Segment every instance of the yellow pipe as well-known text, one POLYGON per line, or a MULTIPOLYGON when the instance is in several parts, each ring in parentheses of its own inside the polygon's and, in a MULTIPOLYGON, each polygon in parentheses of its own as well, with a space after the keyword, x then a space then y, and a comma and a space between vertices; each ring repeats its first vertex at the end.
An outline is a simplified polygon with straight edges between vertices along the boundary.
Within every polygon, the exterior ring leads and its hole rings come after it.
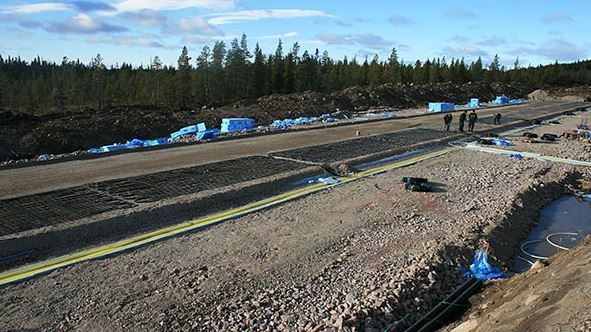
POLYGON ((408 166, 421 161, 438 157, 458 149, 457 147, 448 147, 441 150, 423 154, 387 165, 377 167, 352 175, 340 178, 340 182, 336 184, 314 184, 265 199, 234 209, 167 227, 102 246, 50 259, 4 272, 0 274, 0 285, 26 280, 35 276, 78 263, 118 253, 150 243, 220 222, 264 209, 287 201, 342 184, 397 168, 408 166))

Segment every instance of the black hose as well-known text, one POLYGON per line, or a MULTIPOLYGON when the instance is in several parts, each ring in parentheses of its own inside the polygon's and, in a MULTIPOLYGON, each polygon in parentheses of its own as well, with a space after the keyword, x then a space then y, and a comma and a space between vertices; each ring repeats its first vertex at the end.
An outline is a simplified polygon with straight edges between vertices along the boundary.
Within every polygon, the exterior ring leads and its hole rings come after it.
POLYGON ((471 278, 465 282, 451 294, 438 304, 431 310, 419 320, 406 329, 405 332, 429 331, 422 328, 426 326, 431 322, 443 312, 451 307, 457 309, 457 305, 450 305, 450 303, 461 303, 457 299, 464 294, 469 290, 476 284, 480 285, 482 283, 475 278, 471 278))
POLYGON ((453 302, 442 301, 440 304, 442 304, 446 307, 439 314, 424 325, 417 332, 427 332, 434 331, 446 325, 447 324, 447 320, 455 314, 463 310, 464 310, 470 306, 467 301, 482 285, 482 281, 478 280, 474 283, 454 300, 453 302))

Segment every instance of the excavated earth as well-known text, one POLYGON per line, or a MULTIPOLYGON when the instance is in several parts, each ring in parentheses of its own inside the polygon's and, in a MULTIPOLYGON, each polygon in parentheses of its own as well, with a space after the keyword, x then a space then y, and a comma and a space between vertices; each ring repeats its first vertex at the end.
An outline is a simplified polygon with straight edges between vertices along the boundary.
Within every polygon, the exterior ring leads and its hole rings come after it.
POLYGON ((479 98, 486 101, 494 99, 496 95, 504 94, 512 98, 523 98, 534 89, 522 84, 483 83, 483 82, 459 85, 449 83, 422 85, 389 84, 368 88, 355 87, 329 94, 313 92, 308 92, 286 95, 275 95, 262 97, 255 100, 247 100, 216 108, 210 107, 183 110, 155 108, 151 106, 135 106, 113 107, 100 111, 88 108, 76 112, 45 114, 41 115, 17 114, 8 111, 0 112, 0 161, 24 159, 47 153, 56 154, 69 153, 119 142, 125 142, 133 138, 148 139, 166 137, 180 128, 199 122, 205 122, 208 127, 218 127, 222 118, 233 117, 250 117, 256 119, 256 125, 269 125, 273 120, 306 116, 318 116, 326 113, 363 111, 373 107, 382 107, 398 109, 422 106, 431 101, 446 101, 464 104, 471 98, 479 98))
POLYGON ((506 281, 491 283, 485 291, 472 299, 472 309, 465 314, 463 321, 445 329, 445 331, 462 332, 493 331, 573 331, 582 332, 591 330, 591 235, 573 250, 561 253, 550 259, 548 263, 537 263, 530 271, 506 281))
MULTIPOLYGON (((283 330, 292 331, 380 331, 387 327, 396 332, 420 317, 462 282, 460 269, 467 266, 475 249, 489 241, 494 265, 506 269, 512 265, 516 246, 534 224, 541 209, 584 181, 591 181, 591 170, 585 167, 462 150, 410 166, 345 184, 193 233, 159 242, 140 249, 101 260, 85 262, 20 283, 0 287, 0 330, 103 330, 128 331, 161 330, 238 331, 246 330, 267 331, 283 330), (400 180, 404 176, 427 177, 436 189, 429 193, 406 192, 400 180)), ((556 147, 548 145, 547 154, 557 156, 577 155, 584 160, 591 160, 588 142, 560 140, 556 147)), ((591 117, 589 112, 550 127, 557 131, 572 129, 573 123, 591 117)), ((590 269, 584 260, 580 269, 590 269)))

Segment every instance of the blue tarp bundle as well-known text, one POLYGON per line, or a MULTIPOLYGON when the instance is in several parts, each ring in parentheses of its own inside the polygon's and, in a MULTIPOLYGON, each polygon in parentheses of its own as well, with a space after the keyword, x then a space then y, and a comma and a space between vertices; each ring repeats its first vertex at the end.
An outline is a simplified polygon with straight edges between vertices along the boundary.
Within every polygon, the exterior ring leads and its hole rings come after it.
POLYGON ((513 100, 509 100, 509 103, 513 104, 516 103, 521 103, 526 102, 526 100, 520 99, 511 99, 513 100))
POLYGON ((465 106, 472 108, 476 108, 480 107, 480 102, 478 98, 471 98, 469 103, 465 106))
POLYGON ((366 113, 365 116, 370 117, 397 117, 397 114, 393 113, 366 113))
POLYGON ((171 134, 171 139, 175 139, 180 136, 191 134, 195 134, 199 132, 206 131, 207 129, 205 123, 198 123, 198 124, 185 127, 171 134))
POLYGON ((455 109, 455 104, 451 103, 435 102, 433 102, 428 104, 428 109, 433 112, 443 112, 454 111, 455 109))
POLYGON ((290 126, 298 125, 313 122, 319 120, 319 117, 300 117, 296 119, 293 119, 275 120, 270 126, 282 128, 284 129, 290 126))
POLYGON ((218 137, 216 136, 220 131, 220 130, 216 128, 214 129, 208 130, 197 133, 197 139, 200 140, 215 139, 218 137))
POLYGON ((123 144, 116 144, 104 146, 100 148, 92 148, 86 151, 92 153, 101 153, 121 150, 126 149, 141 147, 163 145, 168 144, 168 138, 159 138, 154 140, 146 140, 134 139, 123 144))
POLYGON ((495 100, 491 101, 492 104, 508 104, 509 102, 509 98, 505 96, 497 96, 495 100))
POLYGON ((254 128, 254 119, 250 118, 223 118, 221 125, 221 132, 226 132, 246 130, 254 128))
POLYGON ((478 249, 475 254, 473 262, 469 269, 464 274, 464 278, 468 279, 472 277, 482 281, 486 280, 506 278, 506 275, 501 272, 498 268, 493 268, 488 262, 488 255, 484 249, 478 249))
POLYGON ((324 123, 328 123, 337 122, 337 119, 333 118, 329 118, 331 117, 327 118, 326 118, 321 121, 324 123))
POLYGON ((523 158, 521 154, 515 153, 517 154, 508 154, 508 157, 516 159, 521 159, 523 158))
POLYGON ((493 142, 495 145, 502 146, 511 146, 514 144, 510 142, 505 140, 499 139, 494 139, 493 142))

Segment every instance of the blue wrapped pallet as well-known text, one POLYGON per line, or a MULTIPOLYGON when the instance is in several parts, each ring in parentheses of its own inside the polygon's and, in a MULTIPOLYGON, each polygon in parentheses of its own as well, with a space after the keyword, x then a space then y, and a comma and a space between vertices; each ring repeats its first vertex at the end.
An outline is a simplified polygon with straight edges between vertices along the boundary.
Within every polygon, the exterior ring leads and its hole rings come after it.
POLYGON ((443 112, 454 111, 455 109, 455 104, 451 103, 435 102, 431 103, 429 103, 428 108, 430 111, 435 112, 443 112))
POLYGON ((505 96, 497 96, 495 100, 490 103, 495 104, 508 104, 509 102, 509 98, 505 96))
POLYGON ((223 118, 221 126, 221 132, 226 132, 246 130, 254 128, 254 119, 250 118, 223 118))
POLYGON ((468 106, 468 107, 472 108, 476 108, 480 107, 480 103, 478 98, 471 98, 469 103, 468 106))
POLYGON ((216 139, 216 135, 220 132, 220 130, 216 128, 213 129, 204 131, 197 133, 197 139, 199 140, 216 139))

